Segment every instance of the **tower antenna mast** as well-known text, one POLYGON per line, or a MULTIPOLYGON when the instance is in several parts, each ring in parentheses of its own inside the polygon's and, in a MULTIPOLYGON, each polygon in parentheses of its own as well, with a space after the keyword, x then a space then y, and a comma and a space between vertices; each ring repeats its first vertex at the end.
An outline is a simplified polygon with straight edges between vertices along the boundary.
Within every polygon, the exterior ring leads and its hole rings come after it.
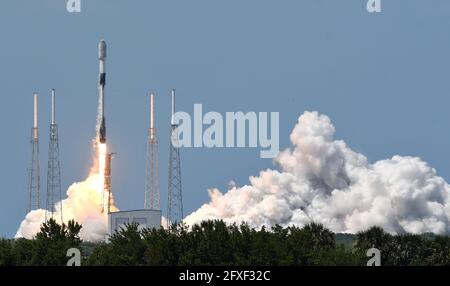
POLYGON ((183 216, 182 193, 181 175, 180 154, 178 135, 178 126, 175 122, 175 89, 173 89, 171 93, 172 105, 171 119, 170 132, 170 138, 169 147, 170 151, 169 162, 168 191, 168 206, 167 213, 168 227, 170 228, 171 224, 177 224, 182 223, 183 216))
POLYGON ((156 129, 154 125, 155 112, 154 111, 154 93, 150 93, 150 127, 148 131, 147 148, 146 174, 145 191, 145 208, 147 209, 160 210, 160 193, 159 184, 158 161, 158 142, 156 133, 156 129))
POLYGON ((35 91, 33 94, 34 104, 34 123, 31 132, 30 144, 31 148, 31 157, 30 164, 28 170, 28 196, 27 213, 33 210, 40 208, 40 188, 39 149, 39 142, 38 119, 38 95, 35 91))
MULTIPOLYGON (((45 221, 50 218, 54 219, 54 213, 56 212, 55 205, 58 201, 62 201, 61 184, 60 169, 59 148, 58 127, 56 123, 55 112, 56 107, 55 104, 55 91, 53 88, 51 91, 51 120, 49 136, 48 164, 47 175, 47 187, 46 206, 45 221)), ((61 224, 63 221, 63 207, 61 202, 60 207, 60 216, 61 224)))

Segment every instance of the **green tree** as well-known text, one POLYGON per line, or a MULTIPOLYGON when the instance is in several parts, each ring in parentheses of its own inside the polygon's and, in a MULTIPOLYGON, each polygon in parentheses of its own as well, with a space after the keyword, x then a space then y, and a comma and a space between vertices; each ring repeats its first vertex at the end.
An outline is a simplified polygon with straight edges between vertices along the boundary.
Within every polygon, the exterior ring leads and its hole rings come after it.
POLYGON ((288 239, 288 231, 279 226, 274 226, 270 232, 263 226, 258 232, 254 228, 250 228, 246 225, 241 225, 242 238, 245 244, 239 248, 242 249, 244 246, 248 248, 248 252, 245 265, 263 266, 272 265, 276 266, 281 265, 289 265, 292 261, 292 257, 288 251, 288 248, 286 244, 288 239))
POLYGON ((309 234, 311 240, 311 244, 313 251, 324 250, 330 250, 335 249, 335 234, 326 228, 321 224, 311 223, 306 225, 303 229, 303 231, 309 234))
POLYGON ((322 257, 330 254, 328 253, 334 251, 336 247, 335 236, 331 231, 325 228, 321 224, 311 223, 302 228, 294 227, 290 227, 289 230, 290 235, 288 241, 289 250, 292 254, 292 265, 300 265, 304 266, 313 265, 317 265, 321 263, 322 257))
POLYGON ((177 236, 172 233, 161 228, 159 229, 144 229, 142 232, 142 236, 144 240, 145 246, 144 261, 146 265, 155 266, 171 266, 178 265, 179 257, 179 244, 180 240, 177 236))
POLYGON ((392 250, 390 254, 390 258, 393 265, 400 266, 419 265, 424 263, 433 253, 432 246, 431 247, 432 242, 424 239, 421 236, 412 234, 405 234, 393 237, 392 246, 393 244, 392 250))
POLYGON ((180 265, 230 265, 233 260, 233 249, 231 249, 230 238, 230 231, 227 225, 222 221, 216 220, 214 221, 204 221, 197 225, 194 225, 189 233, 184 233, 181 237, 183 241, 182 245, 185 250, 180 257, 180 265))
POLYGON ((12 266, 13 264, 14 259, 13 256, 13 249, 11 240, 1 239, 0 240, 0 266, 12 266))
POLYGON ((312 265, 327 266, 364 266, 367 260, 365 256, 360 254, 361 253, 356 253, 342 245, 338 245, 335 249, 331 250, 321 250, 315 254, 312 258, 312 265))
POLYGON ((433 241, 429 242, 431 243, 431 255, 424 259, 422 264, 425 265, 446 266, 450 266, 450 237, 446 236, 436 236, 433 241))
POLYGON ((252 238, 254 231, 247 223, 243 223, 239 226, 235 224, 229 226, 230 234, 230 247, 233 251, 233 265, 242 266, 251 265, 250 259, 250 255, 252 246, 252 238))
POLYGON ((80 248, 81 240, 79 236, 79 233, 81 229, 81 225, 72 220, 66 225, 65 223, 59 224, 53 219, 49 219, 48 221, 41 225, 40 232, 36 234, 33 244, 34 244, 30 263, 31 265, 50 266, 62 266, 66 265, 68 259, 66 255, 68 248, 80 248))
POLYGON ((115 259, 116 254, 113 250, 112 245, 107 243, 101 242, 103 243, 98 243, 97 245, 92 252, 88 257, 84 259, 84 264, 82 265, 95 266, 111 266, 118 261, 116 257, 115 259))
POLYGON ((13 261, 14 259, 13 265, 18 266, 28 266, 32 265, 32 259, 34 254, 35 248, 35 244, 33 240, 29 240, 24 238, 19 238, 15 240, 14 241, 12 245, 13 247, 13 261))
POLYGON ((381 256, 381 261, 382 265, 394 265, 393 252, 393 236, 387 233, 380 227, 374 226, 367 230, 357 234, 357 240, 354 247, 357 255, 366 255, 367 251, 372 248, 376 248, 380 250, 381 256))
POLYGON ((133 266, 144 265, 144 261, 145 245, 144 240, 142 239, 138 224, 134 222, 130 224, 126 224, 124 228, 122 228, 111 236, 110 240, 112 255, 109 256, 109 265, 114 265, 133 266))
MULTIPOLYGON (((135 223, 128 226, 111 237, 110 242, 97 244, 90 257, 86 260, 89 265, 153 265, 176 266, 220 265, 255 266, 301 265, 306 266, 312 265, 341 266, 365 265, 367 261, 366 253, 368 249, 375 247, 381 251, 382 265, 448 265, 450 245, 450 238, 443 237, 407 235, 393 236, 384 232, 380 227, 373 227, 352 237, 346 237, 347 244, 336 244, 336 235, 318 223, 311 223, 302 228, 296 227, 290 227, 284 228, 277 225, 268 230, 264 227, 260 230, 256 230, 247 224, 235 225, 227 225, 221 220, 203 222, 190 228, 182 224, 172 226, 169 230, 161 229, 144 229, 140 231, 135 223)), ((21 255, 25 261, 29 254, 25 252, 21 255)))

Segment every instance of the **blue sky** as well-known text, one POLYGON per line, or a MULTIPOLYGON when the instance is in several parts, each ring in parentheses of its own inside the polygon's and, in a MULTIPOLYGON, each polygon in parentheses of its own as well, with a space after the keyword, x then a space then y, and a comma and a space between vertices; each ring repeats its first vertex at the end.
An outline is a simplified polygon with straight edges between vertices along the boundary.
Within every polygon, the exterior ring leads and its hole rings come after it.
MULTIPOLYGON (((449 151, 450 133, 447 129, 450 115, 447 111, 450 101, 450 2, 445 0, 428 1, 424 0, 382 1, 383 11, 379 14, 370 14, 365 11, 366 0, 341 1, 327 0, 230 0, 226 1, 196 0, 132 1, 82 0, 82 13, 67 14, 64 0, 4 0, 0 5, 0 128, 1 132, 0 165, 0 236, 12 237, 25 213, 27 193, 27 169, 29 158, 29 135, 32 122, 32 91, 41 93, 40 104, 42 203, 44 203, 50 103, 49 92, 52 87, 57 91, 57 120, 60 130, 62 181, 64 191, 71 183, 85 179, 91 164, 91 140, 95 134, 97 99, 97 41, 103 37, 108 43, 106 107, 109 146, 116 154, 113 166, 113 189, 119 209, 135 209, 143 206, 148 106, 148 91, 156 91, 162 206, 166 208, 169 116, 170 107, 169 92, 172 87, 177 89, 178 109, 192 113, 194 103, 202 103, 204 111, 280 111, 280 144, 283 149, 289 146, 289 133, 299 115, 305 110, 317 110, 330 116, 337 130, 336 137, 346 141, 351 148, 366 155, 371 162, 398 154, 419 156, 429 163, 446 180, 450 179, 449 151)), ((259 149, 201 149, 182 149, 183 196, 185 215, 190 213, 208 200, 207 188, 217 187, 225 191, 231 179, 241 185, 248 183, 248 177, 272 165, 271 159, 259 159, 259 149)))

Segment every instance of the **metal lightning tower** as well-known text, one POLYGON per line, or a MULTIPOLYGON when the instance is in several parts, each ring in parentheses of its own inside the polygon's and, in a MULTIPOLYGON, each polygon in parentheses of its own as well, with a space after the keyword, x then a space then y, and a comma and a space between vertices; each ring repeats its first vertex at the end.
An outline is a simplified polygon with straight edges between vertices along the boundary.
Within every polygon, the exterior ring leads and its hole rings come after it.
POLYGON ((154 95, 152 92, 150 95, 150 128, 148 129, 147 152, 146 171, 145 194, 145 202, 144 209, 160 210, 160 193, 159 184, 158 161, 158 143, 156 133, 156 129, 154 126, 154 95))
POLYGON ((37 107, 37 93, 33 93, 34 103, 34 124, 31 130, 31 136, 30 140, 31 150, 31 158, 30 165, 28 171, 28 196, 27 213, 33 210, 40 208, 40 180, 39 157, 39 146, 37 118, 38 114, 37 107))
POLYGON ((173 89, 171 93, 172 101, 171 123, 170 142, 169 173, 168 180, 168 203, 167 216, 168 224, 174 224, 181 223, 183 218, 182 194, 181 173, 180 158, 180 154, 178 138, 178 126, 175 122, 174 113, 175 115, 175 89, 173 89))
MULTIPOLYGON (((51 91, 51 120, 49 136, 48 164, 47 175, 47 188, 46 205, 45 222, 50 218, 54 219, 55 207, 55 203, 62 200, 61 185, 60 170, 59 149, 58 128, 55 119, 55 91, 53 88, 51 91)), ((60 216, 61 224, 63 221, 63 214, 62 203, 60 206, 60 216)))

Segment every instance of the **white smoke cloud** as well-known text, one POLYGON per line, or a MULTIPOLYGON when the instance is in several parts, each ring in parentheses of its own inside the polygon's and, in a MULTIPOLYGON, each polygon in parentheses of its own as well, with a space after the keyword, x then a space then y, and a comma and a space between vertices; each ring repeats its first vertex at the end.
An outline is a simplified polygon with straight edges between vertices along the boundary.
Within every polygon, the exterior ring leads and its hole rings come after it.
POLYGON ((450 188, 443 178, 436 175, 436 171, 419 158, 397 156, 370 164, 365 156, 353 151, 342 141, 333 139, 335 129, 328 117, 317 112, 305 112, 299 119, 290 136, 293 147, 280 153, 276 160, 280 167, 280 171, 270 169, 260 172, 259 176, 250 178, 250 184, 239 188, 234 186, 224 195, 217 189, 208 190, 211 200, 183 220, 190 225, 209 219, 222 219, 228 223, 240 223, 244 221, 257 228, 278 224, 284 226, 294 225, 302 226, 310 222, 318 222, 335 232, 355 233, 376 225, 380 226, 390 233, 417 233, 432 232, 441 234, 450 232, 450 188))
MULTIPOLYGON (((66 222, 72 219, 81 224, 82 228, 80 232, 80 237, 86 241, 100 241, 104 240, 107 229, 107 214, 101 212, 102 198, 102 178, 97 174, 91 174, 85 181, 72 184, 67 191, 67 198, 57 203, 55 207, 56 211, 53 216, 58 223, 60 222, 61 206, 62 203, 63 219, 66 222)), ((15 237, 22 237, 30 239, 34 237, 39 232, 41 224, 45 221, 45 210, 44 209, 34 210, 27 214, 25 218, 21 223, 15 237)), ((117 210, 113 205, 112 207, 113 212, 117 210)))

